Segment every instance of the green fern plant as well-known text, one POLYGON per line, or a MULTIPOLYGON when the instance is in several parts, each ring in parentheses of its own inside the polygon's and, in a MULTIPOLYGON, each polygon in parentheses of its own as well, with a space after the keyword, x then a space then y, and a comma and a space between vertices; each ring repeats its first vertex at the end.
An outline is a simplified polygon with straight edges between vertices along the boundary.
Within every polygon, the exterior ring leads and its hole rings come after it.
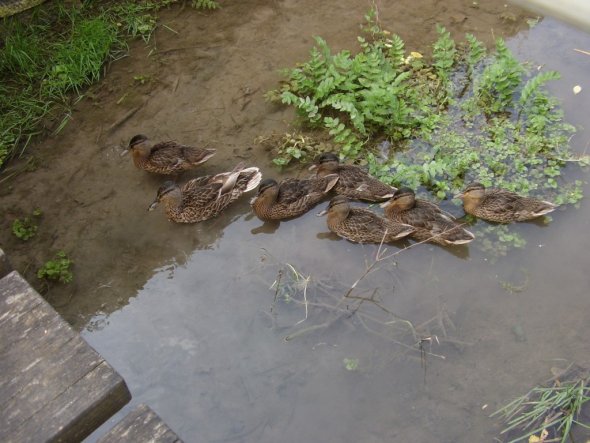
MULTIPOLYGON (((448 198, 462 189, 467 181, 477 180, 488 186, 498 186, 524 194, 542 193, 544 198, 560 202, 576 203, 582 198, 582 182, 568 182, 562 175, 566 162, 590 163, 590 156, 574 157, 569 150, 568 140, 575 128, 565 122, 556 100, 543 88, 547 81, 558 79, 557 73, 540 73, 524 82, 526 71, 501 39, 497 40, 495 54, 487 55, 484 45, 472 35, 467 35, 463 54, 459 56, 457 45, 443 27, 437 27, 439 37, 433 46, 432 64, 428 65, 417 52, 405 58, 403 40, 379 28, 376 14, 369 14, 364 35, 358 38, 360 50, 356 55, 346 50, 334 53, 323 39, 318 37, 307 61, 283 72, 287 80, 280 89, 270 92, 267 97, 295 107, 304 124, 325 129, 341 156, 367 164, 371 173, 387 184, 425 189, 440 199, 448 198), (378 155, 377 143, 384 140, 394 148, 378 155), (462 82, 460 91, 455 85, 462 82)), ((488 233, 487 238, 496 237, 492 244, 515 247, 524 244, 510 233, 488 233)))
POLYGON ((457 53, 455 42, 451 37, 449 32, 443 27, 437 24, 437 32, 439 36, 433 47, 433 65, 439 78, 446 84, 449 80, 450 75, 455 62, 455 57, 457 53))
POLYGON ((192 7, 199 9, 208 9, 212 10, 220 8, 220 4, 217 2, 213 0, 192 0, 191 3, 192 7))
POLYGON ((467 67, 467 73, 470 79, 472 78, 474 73, 475 68, 480 61, 486 56, 486 50, 484 45, 481 41, 477 40, 475 36, 471 34, 466 34, 465 38, 468 44, 468 51, 466 59, 467 67))
POLYGON ((479 80, 475 85, 475 94, 483 111, 489 115, 496 113, 508 111, 513 102, 513 96, 521 84, 522 77, 525 71, 523 67, 514 57, 511 52, 507 47, 503 39, 499 38, 496 42, 496 55, 493 62, 485 68, 479 80))

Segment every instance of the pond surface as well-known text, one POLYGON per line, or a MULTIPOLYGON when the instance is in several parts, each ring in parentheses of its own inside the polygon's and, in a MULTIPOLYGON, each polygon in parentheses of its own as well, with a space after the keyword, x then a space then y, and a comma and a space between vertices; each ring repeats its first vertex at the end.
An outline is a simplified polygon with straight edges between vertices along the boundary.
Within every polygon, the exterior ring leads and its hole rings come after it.
MULTIPOLYGON (((202 170, 211 174, 243 160, 261 167, 265 176, 278 176, 267 153, 254 140, 256 136, 289 130, 292 113, 264 102, 263 93, 277 85, 277 70, 305 59, 314 35, 322 35, 335 49, 352 48, 367 4, 347 0, 336 2, 245 2, 207 14, 177 8, 164 12, 162 21, 178 35, 162 27, 155 35, 156 49, 133 44, 129 58, 113 64, 105 82, 90 91, 91 99, 79 104, 65 133, 47 140, 51 151, 39 154, 42 164, 35 174, 21 174, 12 185, 16 192, 4 196, 10 216, 41 207, 45 214, 38 241, 47 249, 66 248, 76 262, 74 285, 50 288, 46 297, 126 379, 134 399, 111 423, 139 403, 147 403, 187 442, 459 442, 494 441, 502 427, 488 414, 551 375, 551 369, 573 362, 590 367, 589 312, 590 204, 558 209, 549 224, 523 223, 513 228, 527 240, 526 246, 496 260, 473 247, 448 249, 423 244, 406 250, 355 245, 331 235, 317 209, 298 219, 276 225, 262 224, 250 211, 245 197, 216 219, 186 227, 167 222, 161 211, 146 213, 161 180, 134 170, 128 157, 120 157, 121 149, 135 132, 218 148, 218 152, 202 170), (149 79, 145 85, 133 81, 137 74, 149 79), (425 356, 416 344, 422 338, 425 356)), ((435 39, 434 22, 444 23, 457 36, 469 31, 488 42, 503 34, 519 58, 562 73, 562 79, 549 85, 563 102, 568 121, 579 126, 588 124, 590 57, 572 49, 590 50, 590 36, 547 18, 528 31, 521 11, 493 2, 446 2, 423 1, 379 5, 383 26, 403 36, 408 50, 423 51, 435 39), (578 83, 584 89, 576 96, 571 90, 578 83)), ((590 145, 589 133, 581 130, 571 139, 575 152, 585 152, 590 145)), ((25 275, 27 271, 24 247, 8 244, 25 275)), ((588 178, 575 164, 568 171, 572 178, 588 178)), ((87 440, 94 441, 104 432, 104 426, 87 440)))

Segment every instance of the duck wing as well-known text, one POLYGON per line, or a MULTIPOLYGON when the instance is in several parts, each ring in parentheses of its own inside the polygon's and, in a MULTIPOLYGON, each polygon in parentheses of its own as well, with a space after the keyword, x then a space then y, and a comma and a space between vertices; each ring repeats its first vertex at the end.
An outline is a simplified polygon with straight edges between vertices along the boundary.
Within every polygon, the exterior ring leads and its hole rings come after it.
POLYGON ((493 189, 487 191, 480 205, 484 210, 500 215, 509 214, 515 216, 517 220, 545 214, 554 210, 557 206, 549 202, 529 197, 524 197, 510 191, 498 189, 493 189))
POLYGON ((319 202, 324 196, 328 192, 332 189, 339 179, 338 174, 332 174, 320 178, 302 179, 289 178, 284 180, 280 183, 279 192, 277 199, 277 203, 285 205, 290 205, 300 201, 312 201, 319 202))
POLYGON ((385 184, 376 178, 370 175, 360 167, 352 165, 344 165, 339 167, 339 179, 336 185, 336 192, 355 198, 372 201, 377 201, 391 198, 396 189, 390 186, 385 184))

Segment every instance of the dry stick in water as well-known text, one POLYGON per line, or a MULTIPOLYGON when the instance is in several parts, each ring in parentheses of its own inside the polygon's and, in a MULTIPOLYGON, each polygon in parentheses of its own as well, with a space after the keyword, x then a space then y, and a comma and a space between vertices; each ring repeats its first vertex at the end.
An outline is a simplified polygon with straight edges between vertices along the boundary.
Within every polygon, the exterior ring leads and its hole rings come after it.
MULTIPOLYGON (((374 261, 366 268, 364 272, 348 289, 335 305, 312 303, 308 303, 306 298, 304 302, 306 309, 306 319, 307 317, 307 305, 318 306, 334 311, 340 312, 340 315, 319 325, 314 325, 297 331, 285 337, 285 341, 289 341, 301 335, 321 329, 327 328, 345 315, 356 315, 364 329, 368 332, 377 335, 409 350, 421 352, 421 355, 429 355, 444 359, 444 356, 425 351, 423 348, 416 348, 386 336, 379 332, 369 327, 366 321, 367 319, 383 326, 390 326, 397 322, 401 322, 408 326, 415 340, 418 340, 418 335, 413 325, 410 321, 398 318, 395 314, 386 308, 375 299, 376 289, 373 292, 370 297, 351 296, 352 292, 357 288, 358 284, 370 274, 379 263, 392 257, 415 246, 429 241, 436 236, 430 238, 412 245, 388 256, 384 256, 386 250, 383 249, 384 242, 388 232, 386 230, 379 245, 374 261), (378 319, 365 313, 359 312, 360 307, 365 301, 369 301, 382 310, 396 319, 394 320, 385 322, 378 319), (346 309, 340 308, 345 299, 359 300, 359 303, 350 311, 346 309)), ((417 343, 423 343, 421 338, 417 343)))

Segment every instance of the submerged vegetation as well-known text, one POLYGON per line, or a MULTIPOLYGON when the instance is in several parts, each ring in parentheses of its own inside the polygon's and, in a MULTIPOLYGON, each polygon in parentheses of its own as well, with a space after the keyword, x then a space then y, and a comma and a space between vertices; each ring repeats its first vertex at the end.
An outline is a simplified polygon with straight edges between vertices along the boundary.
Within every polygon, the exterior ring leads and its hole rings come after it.
MULTIPOLYGON (((478 181, 487 186, 496 186, 522 194, 537 193, 558 204, 577 203, 582 197, 582 181, 567 182, 562 176, 565 166, 571 162, 587 165, 590 161, 587 156, 577 157, 570 152, 568 141, 576 129, 566 122, 556 99, 545 90, 544 83, 559 78, 557 71, 535 72, 514 57, 502 39, 497 39, 494 53, 488 54, 484 44, 468 33, 464 43, 456 43, 443 27, 438 27, 438 40, 433 44, 430 64, 421 53, 406 54, 403 40, 378 26, 376 11, 369 11, 363 37, 358 37, 361 49, 355 56, 347 49, 334 54, 324 39, 318 37, 307 61, 284 71, 285 80, 279 89, 267 92, 268 99, 295 107, 303 126, 327 131, 333 145, 342 158, 368 165, 370 172, 389 184, 428 191, 441 200, 449 198, 462 189, 466 182, 478 181)), ((308 159, 299 150, 282 149, 274 162, 283 166, 294 159, 308 159)), ((523 244, 519 238, 514 244, 523 244)))
POLYGON ((493 414, 502 418, 507 426, 501 433, 509 435, 509 442, 514 443, 522 441, 535 442, 559 442, 564 443, 570 439, 574 424, 590 430, 590 423, 583 423, 579 417, 583 407, 590 399, 590 388, 588 384, 587 373, 585 377, 575 377, 571 380, 557 381, 550 386, 542 386, 536 387, 526 394, 517 398, 493 414))
MULTIPOLYGON (((27 13, 3 19, 0 35, 3 44, 0 50, 0 150, 0 167, 11 157, 20 156, 33 137, 43 132, 48 124, 54 121, 61 121, 54 130, 59 131, 67 124, 71 102, 79 97, 83 88, 97 81, 103 73, 104 62, 122 55, 126 47, 125 40, 129 37, 141 37, 147 44, 157 25, 156 11, 175 3, 179 0, 142 0, 104 3, 100 6, 87 2, 78 8, 59 2, 47 3, 27 13)), ((191 4, 195 7, 213 9, 219 6, 212 0, 197 0, 191 4)))

